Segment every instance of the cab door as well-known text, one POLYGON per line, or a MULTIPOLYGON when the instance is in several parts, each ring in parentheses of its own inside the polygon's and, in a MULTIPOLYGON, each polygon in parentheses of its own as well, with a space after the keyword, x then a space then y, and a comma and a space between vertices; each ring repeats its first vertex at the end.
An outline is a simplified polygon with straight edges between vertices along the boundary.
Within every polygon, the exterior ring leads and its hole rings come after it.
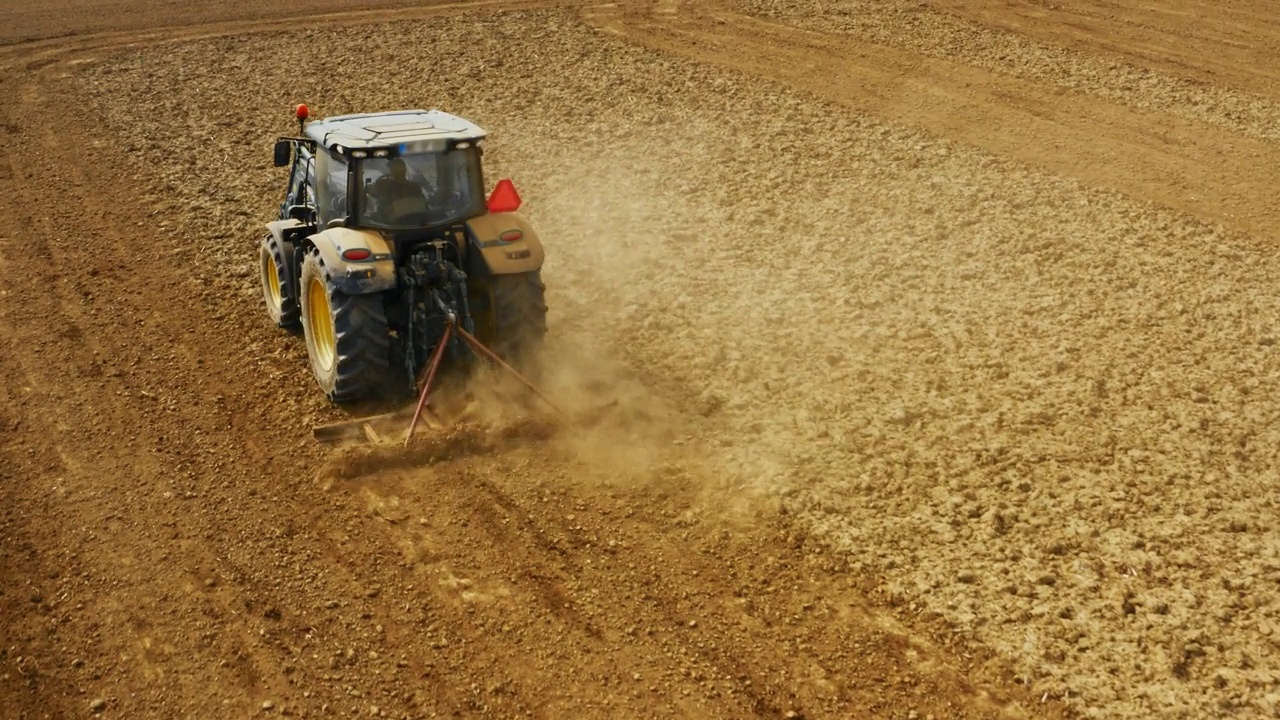
POLYGON ((285 198, 281 206, 280 219, 294 218, 306 224, 314 225, 315 221, 314 156, 303 147, 298 147, 291 170, 285 198))

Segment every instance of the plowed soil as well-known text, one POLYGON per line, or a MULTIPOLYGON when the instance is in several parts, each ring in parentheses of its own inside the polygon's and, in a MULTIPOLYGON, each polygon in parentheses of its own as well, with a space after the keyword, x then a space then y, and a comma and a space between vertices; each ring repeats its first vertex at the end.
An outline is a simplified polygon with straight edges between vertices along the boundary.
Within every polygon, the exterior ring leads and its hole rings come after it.
POLYGON ((556 3, 535 1, 246 3, 68 0, 0 6, 0 142, 0 524, 0 717, 697 717, 720 718, 1274 717, 1280 714, 1280 438, 1277 219, 1280 11, 1269 3, 890 1, 556 3), (301 339, 269 325, 257 283, 257 243, 283 192, 284 172, 268 167, 271 141, 294 130, 292 105, 307 101, 314 115, 438 106, 488 127, 487 178, 513 177, 550 252, 544 272, 551 307, 544 387, 564 412, 551 413, 493 375, 451 376, 439 404, 448 425, 418 434, 410 447, 317 445, 311 427, 388 407, 332 408, 314 387, 301 339))

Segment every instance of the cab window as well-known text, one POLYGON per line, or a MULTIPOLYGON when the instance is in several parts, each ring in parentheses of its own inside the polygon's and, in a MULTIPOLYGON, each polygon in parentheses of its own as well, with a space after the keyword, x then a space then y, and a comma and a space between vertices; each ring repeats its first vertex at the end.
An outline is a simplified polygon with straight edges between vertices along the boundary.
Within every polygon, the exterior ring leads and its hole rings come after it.
POLYGON ((326 225, 334 219, 340 219, 347 216, 347 206, 348 166, 346 158, 326 150, 318 153, 316 170, 317 178, 318 213, 321 226, 326 225))

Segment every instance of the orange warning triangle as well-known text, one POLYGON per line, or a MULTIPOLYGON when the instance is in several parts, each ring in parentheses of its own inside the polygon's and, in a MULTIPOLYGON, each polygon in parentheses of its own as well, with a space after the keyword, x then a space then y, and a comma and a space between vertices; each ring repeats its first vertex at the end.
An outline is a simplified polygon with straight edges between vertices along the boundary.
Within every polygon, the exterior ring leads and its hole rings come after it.
POLYGON ((508 179, 501 179, 497 183, 487 202, 487 210, 492 213, 503 213, 516 211, 521 204, 521 199, 512 181, 508 179))

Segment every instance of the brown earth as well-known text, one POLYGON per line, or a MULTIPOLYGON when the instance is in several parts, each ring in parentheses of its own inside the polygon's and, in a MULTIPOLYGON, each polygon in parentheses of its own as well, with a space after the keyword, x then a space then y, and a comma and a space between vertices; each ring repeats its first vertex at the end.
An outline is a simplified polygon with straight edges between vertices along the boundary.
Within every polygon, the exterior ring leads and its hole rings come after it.
POLYGON ((1265 2, 937 2, 539 3, 311 3, 312 18, 267 3, 67 2, 3 4, 0 203, 0 680, 0 717, 484 716, 681 717, 1275 717, 1280 706, 1280 542, 1274 521, 1280 477, 1275 236, 1277 11, 1265 2), (297 100, 321 114, 435 105, 490 127, 489 177, 514 176, 551 251, 545 271, 552 306, 547 388, 569 413, 553 423, 484 378, 453 380, 451 429, 426 434, 409 450, 316 447, 310 426, 344 417, 314 391, 301 341, 267 325, 255 277, 256 241, 284 182, 265 160, 297 100))

